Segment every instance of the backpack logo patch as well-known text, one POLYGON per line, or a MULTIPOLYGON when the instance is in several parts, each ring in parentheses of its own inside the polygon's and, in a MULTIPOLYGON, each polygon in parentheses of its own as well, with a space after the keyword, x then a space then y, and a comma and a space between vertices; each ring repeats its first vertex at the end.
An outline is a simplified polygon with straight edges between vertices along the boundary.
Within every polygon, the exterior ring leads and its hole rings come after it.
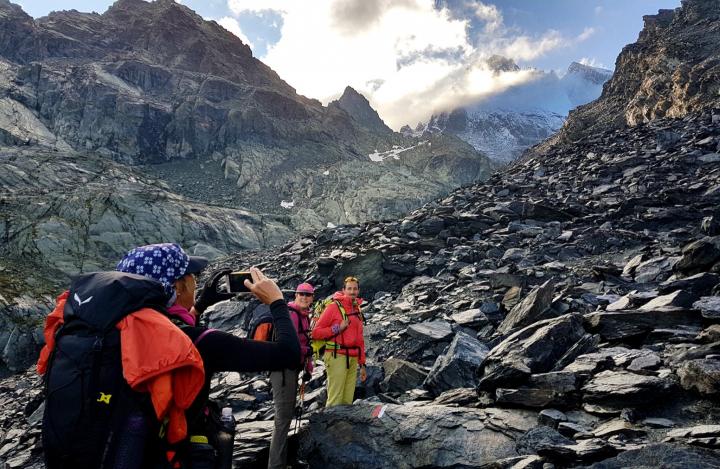
POLYGON ((93 296, 91 296, 84 300, 81 300, 81 299, 76 292, 74 295, 74 300, 77 302, 78 306, 81 306, 90 302, 93 298, 93 296))
POLYGON ((112 395, 110 394, 106 394, 102 392, 99 393, 99 399, 98 397, 97 402, 101 402, 109 405, 112 395))

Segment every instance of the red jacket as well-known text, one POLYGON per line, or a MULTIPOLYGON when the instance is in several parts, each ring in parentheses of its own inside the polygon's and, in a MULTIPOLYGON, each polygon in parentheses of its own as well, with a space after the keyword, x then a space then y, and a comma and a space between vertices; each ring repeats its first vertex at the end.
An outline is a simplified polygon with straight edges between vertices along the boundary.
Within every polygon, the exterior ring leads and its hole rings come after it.
MULTIPOLYGON (((343 347, 348 347, 337 349, 337 353, 340 354, 358 357, 358 363, 364 366, 366 357, 365 352, 365 345, 363 333, 363 325, 359 307, 362 301, 359 297, 353 302, 351 298, 346 296, 341 292, 336 292, 333 296, 334 301, 329 304, 321 315, 312 332, 312 338, 315 340, 326 340, 334 342, 343 347), (347 328, 336 336, 332 330, 332 325, 340 325, 343 319, 340 311, 335 301, 339 301, 342 305, 347 315, 350 322, 347 328)), ((330 346, 329 351, 334 349, 330 346)))

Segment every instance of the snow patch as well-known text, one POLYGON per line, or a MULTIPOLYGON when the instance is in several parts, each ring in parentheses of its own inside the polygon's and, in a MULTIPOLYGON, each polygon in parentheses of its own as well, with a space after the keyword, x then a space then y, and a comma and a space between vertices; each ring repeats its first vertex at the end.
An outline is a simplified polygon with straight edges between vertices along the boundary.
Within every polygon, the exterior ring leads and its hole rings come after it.
POLYGON ((336 225, 332 224, 334 223, 328 222, 326 226, 328 228, 336 228, 336 225))
POLYGON ((384 152, 380 152, 376 151, 368 156, 374 162, 382 162, 386 159, 390 157, 396 160, 399 160, 399 155, 404 152, 411 150, 420 146, 428 143, 427 141, 423 141, 414 146, 408 147, 403 148, 397 145, 393 145, 392 149, 384 152))
POLYGON ((280 204, 282 208, 289 209, 294 207, 294 201, 288 201, 282 200, 280 204))
POLYGON ((322 173, 325 176, 327 176, 331 173, 329 172, 331 171, 327 170, 322 173))

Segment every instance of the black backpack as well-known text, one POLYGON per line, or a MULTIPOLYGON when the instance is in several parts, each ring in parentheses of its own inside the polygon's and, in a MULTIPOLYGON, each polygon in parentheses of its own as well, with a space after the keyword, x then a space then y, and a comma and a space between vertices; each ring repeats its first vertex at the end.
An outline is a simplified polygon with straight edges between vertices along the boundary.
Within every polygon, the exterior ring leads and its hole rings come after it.
POLYGON ((64 323, 55 334, 56 341, 44 378, 46 396, 42 429, 43 444, 47 468, 102 468, 125 469, 145 467, 150 460, 153 467, 162 467, 162 450, 158 450, 161 439, 156 437, 161 431, 148 394, 134 392, 123 378, 120 345, 120 334, 114 325, 129 314, 147 306, 162 312, 167 298, 161 284, 137 275, 108 272, 80 276, 72 285, 64 308, 64 323))
MULTIPOLYGON (((272 341, 276 340, 274 332, 273 318, 269 306, 264 304, 259 304, 253 311, 247 321, 245 329, 247 333, 247 338, 257 340, 272 341), (263 332, 257 338, 255 337, 259 329, 263 332)), ((307 344, 311 343, 310 331, 309 328, 304 328, 301 312, 288 305, 289 314, 296 314, 298 321, 298 328, 297 332, 298 336, 304 335, 307 339, 307 344)), ((313 354, 309 353, 307 359, 313 354)))

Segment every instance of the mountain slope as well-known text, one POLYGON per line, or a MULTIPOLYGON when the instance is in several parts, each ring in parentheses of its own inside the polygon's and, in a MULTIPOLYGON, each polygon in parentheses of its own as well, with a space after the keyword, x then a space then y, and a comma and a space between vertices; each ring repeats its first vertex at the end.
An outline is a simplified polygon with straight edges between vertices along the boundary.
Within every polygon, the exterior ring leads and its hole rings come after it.
POLYGON ((661 10, 658 14, 643 17, 645 25, 636 42, 625 47, 617 58, 614 77, 606 85, 599 99, 572 112, 558 139, 575 140, 589 136, 600 129, 615 128, 635 125, 662 117, 681 117, 688 113, 720 107, 720 24, 720 0, 690 0, 683 2, 683 7, 675 10, 661 10))
POLYGON ((296 226, 319 227, 331 222, 364 221, 367 213, 398 214, 383 204, 400 198, 399 207, 409 207, 488 174, 490 166, 485 158, 459 140, 443 139, 452 156, 436 153, 431 146, 416 147, 420 139, 409 139, 380 127, 367 127, 339 106, 324 107, 317 101, 299 95, 264 64, 253 57, 249 47, 214 22, 205 21, 188 8, 173 1, 119 0, 102 15, 59 11, 36 21, 5 0, 0 5, 0 20, 6 34, 0 36, 0 57, 4 57, 6 78, 1 89, 8 98, 28 109, 54 137, 78 151, 90 151, 123 163, 150 165, 147 170, 164 179, 177 191, 204 202, 241 206, 257 211, 289 214, 296 226), (408 165, 404 159, 386 162, 382 168, 374 168, 368 156, 374 152, 390 150, 394 146, 417 148, 408 165), (338 209, 344 194, 362 191, 372 186, 379 196, 376 202, 338 209), (409 180, 407 193, 389 187, 382 174, 395 174, 409 180), (210 190, 188 188, 185 181, 190 166, 199 183, 210 190), (225 174, 219 179, 198 170, 201 163, 225 174), (419 169, 440 166, 445 177, 437 178, 419 169), (337 184, 322 177, 325 170, 338 175, 337 184), (288 212, 280 204, 293 199, 295 210, 288 212))
MULTIPOLYGON (((448 133, 455 135, 500 163, 508 163, 514 160, 526 149, 548 138, 561 128, 569 111, 579 105, 591 101, 600 95, 603 84, 613 73, 609 71, 572 62, 564 76, 560 78, 553 72, 534 71, 527 81, 482 100, 451 111, 433 115, 427 125, 411 134, 417 134, 422 131, 448 133)), ((512 61, 500 61, 496 58, 491 62, 496 73, 520 70, 512 61)))

